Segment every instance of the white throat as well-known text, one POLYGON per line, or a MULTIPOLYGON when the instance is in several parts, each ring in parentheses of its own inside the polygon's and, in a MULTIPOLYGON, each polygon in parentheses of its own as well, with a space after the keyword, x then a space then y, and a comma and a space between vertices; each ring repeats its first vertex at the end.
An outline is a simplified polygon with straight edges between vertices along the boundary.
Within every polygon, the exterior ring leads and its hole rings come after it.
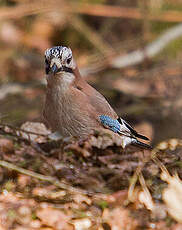
POLYGON ((56 76, 48 75, 47 78, 48 84, 52 85, 51 86, 51 88, 57 87, 61 90, 59 91, 65 92, 74 81, 75 79, 75 77, 73 73, 65 72, 61 72, 61 73, 54 75, 56 76))
POLYGON ((65 72, 61 74, 60 78, 60 82, 64 89, 65 88, 70 86, 70 84, 72 84, 75 79, 75 77, 73 73, 65 72))

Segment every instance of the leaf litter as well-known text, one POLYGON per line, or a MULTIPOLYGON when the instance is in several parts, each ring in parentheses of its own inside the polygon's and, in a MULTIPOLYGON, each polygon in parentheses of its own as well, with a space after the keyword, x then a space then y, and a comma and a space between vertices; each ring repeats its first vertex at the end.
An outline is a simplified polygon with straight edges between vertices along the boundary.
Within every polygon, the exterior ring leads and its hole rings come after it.
POLYGON ((49 132, 42 124, 38 124, 27 123, 21 131, 13 130, 13 128, 1 125, 0 130, 0 146, 1 158, 0 162, 1 168, 0 221, 0 228, 3 229, 69 229, 81 230, 88 229, 95 229, 102 230, 109 229, 113 230, 126 229, 162 229, 174 229, 181 224, 181 193, 182 195, 180 175, 182 175, 181 162, 182 141, 178 139, 172 139, 162 142, 151 151, 147 150, 143 151, 132 147, 123 150, 119 145, 118 135, 114 135, 110 132, 104 132, 100 131, 91 136, 84 142, 79 142, 71 139, 55 141, 50 140, 48 136, 49 132), (36 135, 37 130, 46 130, 42 132, 36 135), (10 165, 2 164, 7 161, 10 165), (7 149, 5 143, 9 143, 7 149), (174 176, 176 172, 180 176, 174 176), (21 169, 26 171, 19 171, 21 169))

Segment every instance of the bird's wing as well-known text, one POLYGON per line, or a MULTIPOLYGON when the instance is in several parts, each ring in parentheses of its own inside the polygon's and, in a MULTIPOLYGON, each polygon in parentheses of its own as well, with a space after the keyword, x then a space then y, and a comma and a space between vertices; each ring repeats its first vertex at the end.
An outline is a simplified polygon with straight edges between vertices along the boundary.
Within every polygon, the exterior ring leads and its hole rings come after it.
POLYGON ((84 93, 87 98, 89 102, 95 109, 99 115, 103 115, 101 114, 107 115, 114 119, 117 119, 118 117, 114 110, 113 109, 109 104, 103 95, 101 95, 98 91, 88 84, 85 80, 81 79, 79 79, 79 81, 75 83, 76 88, 80 90, 80 91, 84 93))
MULTIPOLYGON (((88 95, 90 103, 92 104, 100 115, 104 114, 109 116, 113 118, 113 119, 117 119, 118 117, 114 110, 113 109, 107 101, 104 96, 103 96, 97 91, 93 88, 92 92, 94 92, 88 95)), ((86 91, 89 93, 91 92, 86 91)))
POLYGON ((148 138, 139 134, 127 123, 122 119, 120 117, 120 121, 119 119, 115 120, 109 117, 109 116, 102 115, 100 116, 99 117, 100 121, 103 126, 111 130, 116 133, 121 134, 123 138, 123 147, 127 146, 128 144, 132 144, 136 146, 138 146, 145 149, 151 149, 153 148, 149 145, 142 142, 138 140, 137 141, 137 137, 141 138, 145 140, 148 140, 148 138))
POLYGON ((125 135, 131 137, 138 138, 146 140, 150 140, 148 138, 136 132, 126 121, 121 118, 119 118, 116 120, 115 120, 108 116, 102 115, 100 116, 99 117, 100 121, 105 127, 110 129, 115 132, 119 134, 125 135))
POLYGON ((130 137, 134 136, 126 126, 121 124, 118 120, 112 119, 111 117, 104 115, 100 115, 102 116, 99 116, 100 121, 103 126, 111 130, 116 133, 124 135, 130 137))
POLYGON ((83 79, 81 78, 79 73, 77 69, 76 71, 77 79, 75 82, 75 88, 76 88, 82 92, 87 98, 87 100, 94 109, 95 110, 97 115, 98 115, 98 119, 104 127, 111 129, 114 132, 130 137, 132 137, 136 138, 137 137, 146 140, 148 140, 148 138, 144 136, 137 133, 127 122, 120 118, 119 119, 117 115, 115 112, 104 97, 96 90, 91 86, 83 79))

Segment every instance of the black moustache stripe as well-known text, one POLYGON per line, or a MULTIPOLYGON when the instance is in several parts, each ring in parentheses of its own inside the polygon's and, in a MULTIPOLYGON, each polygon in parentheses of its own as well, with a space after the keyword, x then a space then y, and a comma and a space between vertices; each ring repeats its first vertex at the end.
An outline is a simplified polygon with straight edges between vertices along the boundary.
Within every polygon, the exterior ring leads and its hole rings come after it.
POLYGON ((71 68, 63 66, 63 68, 62 66, 59 70, 58 68, 58 72, 61 71, 70 72, 68 73, 73 73, 73 70, 71 68))

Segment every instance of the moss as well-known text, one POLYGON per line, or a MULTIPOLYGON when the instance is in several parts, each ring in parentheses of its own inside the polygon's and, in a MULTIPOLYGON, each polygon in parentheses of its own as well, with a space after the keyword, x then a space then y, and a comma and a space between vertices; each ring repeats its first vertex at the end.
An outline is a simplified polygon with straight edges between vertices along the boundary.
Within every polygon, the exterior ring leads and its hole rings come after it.
POLYGON ((5 188, 8 192, 11 191, 12 191, 15 186, 16 185, 12 182, 14 181, 8 180, 4 186, 4 190, 5 188))
POLYGON ((16 217, 17 215, 15 210, 13 209, 9 209, 7 212, 7 214, 8 218, 12 220, 16 219, 16 217))
POLYGON ((18 162, 18 166, 23 168, 27 167, 28 162, 25 160, 20 161, 22 162, 18 162))
POLYGON ((21 148, 21 144, 16 142, 14 144, 14 149, 17 150, 21 148))
POLYGON ((108 202, 104 200, 101 200, 97 202, 97 205, 103 210, 108 207, 108 202))
POLYGON ((182 161, 180 160, 181 161, 176 161, 175 163, 175 167, 176 166, 180 168, 182 168, 182 161))
POLYGON ((36 159, 32 164, 32 166, 33 170, 38 171, 39 171, 39 170, 42 166, 42 161, 40 159, 36 158, 36 159))
POLYGON ((74 154, 74 152, 73 151, 69 151, 65 153, 68 155, 66 156, 73 156, 74 154))
POLYGON ((83 218, 87 217, 87 214, 83 211, 76 209, 72 209, 73 213, 74 212, 78 219, 79 218, 83 218))
POLYGON ((32 220, 36 220, 37 218, 37 216, 35 212, 33 212, 31 216, 32 220))

